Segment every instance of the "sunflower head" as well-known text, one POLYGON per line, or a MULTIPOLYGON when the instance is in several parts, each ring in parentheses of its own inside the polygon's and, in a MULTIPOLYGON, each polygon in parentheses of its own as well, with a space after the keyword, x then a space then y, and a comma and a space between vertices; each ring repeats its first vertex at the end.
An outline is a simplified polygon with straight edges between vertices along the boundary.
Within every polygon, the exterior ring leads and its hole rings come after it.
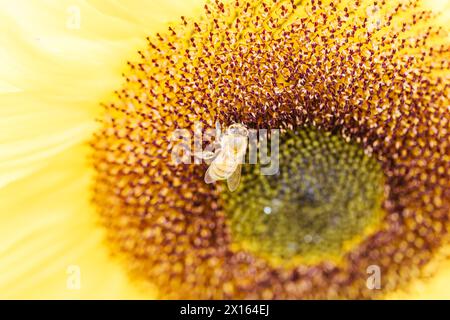
MULTIPOLYGON (((434 13, 423 9, 419 1, 301 1, 265 0, 250 2, 237 0, 225 3, 217 1, 205 5, 203 18, 194 21, 184 17, 166 32, 150 37, 137 62, 129 62, 123 86, 105 106, 101 126, 93 140, 93 162, 96 172, 93 196, 112 249, 125 257, 133 275, 157 285, 162 297, 177 298, 369 298, 403 287, 413 278, 420 276, 424 266, 438 255, 439 249, 446 244, 450 202, 450 116, 449 49, 444 28, 433 26, 434 13), (210 130, 217 121, 226 126, 239 122, 251 129, 280 130, 279 172, 270 176, 261 175, 261 165, 243 165, 240 189, 230 194, 221 183, 205 184, 203 179, 207 166, 194 163, 175 164, 170 160, 175 144, 171 138, 176 130, 185 130, 194 138, 197 123, 210 130), (367 288, 367 269, 375 264, 383 274, 382 291, 367 288)), ((192 146, 190 141, 183 141, 188 149, 192 146)))

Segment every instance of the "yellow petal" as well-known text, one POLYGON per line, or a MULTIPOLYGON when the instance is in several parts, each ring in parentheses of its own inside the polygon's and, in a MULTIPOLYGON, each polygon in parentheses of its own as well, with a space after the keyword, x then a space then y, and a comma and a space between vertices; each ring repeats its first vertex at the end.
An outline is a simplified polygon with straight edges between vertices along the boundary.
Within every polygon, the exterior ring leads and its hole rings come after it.
POLYGON ((0 231, 0 298, 127 298, 152 297, 152 292, 140 292, 128 279, 119 263, 108 256, 103 239, 103 230, 98 227, 93 210, 89 202, 89 190, 90 172, 83 157, 86 153, 86 146, 75 146, 55 157, 43 168, 37 172, 0 190, 0 200, 2 204, 0 231), (69 284, 72 267, 79 268, 81 287, 73 289, 69 284))
POLYGON ((449 288, 450 284, 450 260, 442 261, 437 267, 437 270, 433 271, 428 278, 414 281, 411 285, 403 290, 390 294, 385 298, 390 299, 413 299, 436 300, 450 300, 450 294, 449 288))
POLYGON ((103 100, 115 89, 120 88, 121 74, 127 59, 136 57, 136 50, 145 43, 145 36, 167 27, 168 22, 199 8, 201 1, 129 1, 125 3, 118 1, 39 1, 0 1, 0 29, 15 31, 3 33, 0 39, 0 86, 6 93, 0 95, 0 187, 38 169, 37 159, 43 160, 74 144, 86 139, 94 127, 94 120, 99 110, 99 102, 103 100), (70 27, 74 8, 79 14, 79 29, 70 27))
POLYGON ((120 86, 122 70, 126 63, 145 42, 145 36, 167 27, 166 23, 199 8, 200 1, 126 1, 40 1, 0 1, 0 26, 2 30, 15 30, 2 34, 0 41, 0 152, 0 201, 2 208, 0 215, 0 298, 152 298, 155 291, 138 289, 129 279, 120 263, 110 257, 103 241, 103 231, 97 224, 89 199, 90 170, 87 164, 85 142, 93 131, 100 102, 120 86), (80 12, 80 29, 68 29, 67 22, 74 9, 80 12), (80 289, 70 286, 73 268, 80 269, 80 289))

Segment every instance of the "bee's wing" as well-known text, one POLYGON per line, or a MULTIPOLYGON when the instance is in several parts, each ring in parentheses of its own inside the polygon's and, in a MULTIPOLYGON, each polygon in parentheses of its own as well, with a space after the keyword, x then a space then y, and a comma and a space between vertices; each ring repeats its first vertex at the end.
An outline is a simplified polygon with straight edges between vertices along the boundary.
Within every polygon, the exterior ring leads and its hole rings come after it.
POLYGON ((209 151, 202 151, 198 152, 195 152, 194 155, 197 158, 205 160, 209 160, 215 157, 217 155, 213 152, 209 151))
POLYGON ((208 151, 208 157, 203 159, 205 160, 205 164, 206 163, 209 165, 217 158, 220 153, 222 149, 220 145, 221 144, 215 144, 214 149, 215 147, 214 152, 208 151))
POLYGON ((209 184, 214 182, 218 180, 219 180, 219 178, 214 172, 215 169, 214 165, 215 167, 214 161, 216 160, 213 160, 209 166, 205 174, 205 175, 204 179, 205 183, 209 184))
POLYGON ((238 164, 236 168, 229 178, 228 176, 227 183, 228 187, 231 192, 235 191, 238 187, 240 182, 241 177, 241 173, 242 165, 240 164, 238 164))
POLYGON ((214 152, 205 150, 206 151, 195 152, 194 155, 196 158, 204 160, 206 164, 210 165, 218 155, 220 152, 221 150, 219 145, 215 150, 214 152))

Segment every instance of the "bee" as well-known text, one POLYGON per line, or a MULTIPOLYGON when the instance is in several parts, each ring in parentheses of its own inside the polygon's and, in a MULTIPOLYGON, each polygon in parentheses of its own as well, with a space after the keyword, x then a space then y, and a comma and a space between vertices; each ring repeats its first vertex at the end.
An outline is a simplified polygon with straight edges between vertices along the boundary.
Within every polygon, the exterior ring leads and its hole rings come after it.
POLYGON ((219 142, 214 153, 210 152, 203 153, 197 156, 203 159, 210 164, 205 174, 204 181, 208 184, 221 180, 227 180, 228 189, 232 192, 238 188, 240 182, 242 162, 244 163, 248 142, 248 130, 244 125, 236 123, 228 127, 223 135, 220 134, 220 128, 217 124, 216 138, 219 142))

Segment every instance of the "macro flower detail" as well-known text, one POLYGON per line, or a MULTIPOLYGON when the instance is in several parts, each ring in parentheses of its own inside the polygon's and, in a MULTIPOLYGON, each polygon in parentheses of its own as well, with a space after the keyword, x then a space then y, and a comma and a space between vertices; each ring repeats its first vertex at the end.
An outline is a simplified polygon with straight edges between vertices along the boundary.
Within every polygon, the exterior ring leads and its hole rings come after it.
POLYGON ((222 192, 222 204, 230 222, 235 247, 252 252, 256 256, 260 255, 273 264, 278 265, 312 264, 322 260, 338 262, 346 251, 355 246, 363 236, 369 234, 381 221, 382 215, 381 204, 383 197, 383 177, 381 169, 375 160, 364 155, 363 150, 335 136, 309 130, 286 132, 280 146, 280 162, 279 175, 262 175, 260 165, 246 167, 244 171, 243 184, 237 194, 222 192))
POLYGON ((438 251, 446 244, 450 202, 449 48, 444 28, 433 25, 434 14, 422 8, 418 1, 302 1, 238 1, 227 3, 216 2, 205 5, 203 19, 193 20, 183 17, 178 25, 172 25, 167 32, 148 37, 148 46, 139 51, 140 58, 129 64, 124 85, 105 106, 100 128, 92 142, 93 152, 92 162, 96 170, 93 199, 107 232, 111 250, 120 254, 137 280, 154 284, 162 298, 375 298, 404 287, 413 279, 420 277, 424 266, 441 255, 438 251), (221 183, 208 185, 203 181, 206 165, 170 164, 171 134, 176 128, 194 131, 194 123, 201 122, 205 128, 213 128, 216 121, 228 125, 239 122, 251 129, 280 129, 282 133, 280 160, 281 176, 261 178, 250 165, 243 168, 241 185, 236 193, 228 193, 221 183), (369 290, 366 284, 368 266, 376 264, 382 269, 382 290, 369 290), (284 195, 278 215, 289 229, 263 211, 274 198, 274 192, 284 195), (320 235, 324 245, 316 244, 313 232, 320 235), (323 191, 320 200, 314 199, 317 188, 323 191), (349 245, 342 245, 348 239, 358 239, 349 245), (311 213, 319 226, 312 226, 311 213), (344 223, 331 226, 332 219, 344 223), (334 211, 326 208, 334 204, 334 211))
MULTIPOLYGON (((0 299, 444 299, 450 298, 449 220, 450 206, 450 44, 449 40, 450 0, 126 0, 28 0, 0 1, 0 111, 2 124, 0 132, 0 299)), ((170 312, 193 315, 210 309, 187 304, 170 312)))

